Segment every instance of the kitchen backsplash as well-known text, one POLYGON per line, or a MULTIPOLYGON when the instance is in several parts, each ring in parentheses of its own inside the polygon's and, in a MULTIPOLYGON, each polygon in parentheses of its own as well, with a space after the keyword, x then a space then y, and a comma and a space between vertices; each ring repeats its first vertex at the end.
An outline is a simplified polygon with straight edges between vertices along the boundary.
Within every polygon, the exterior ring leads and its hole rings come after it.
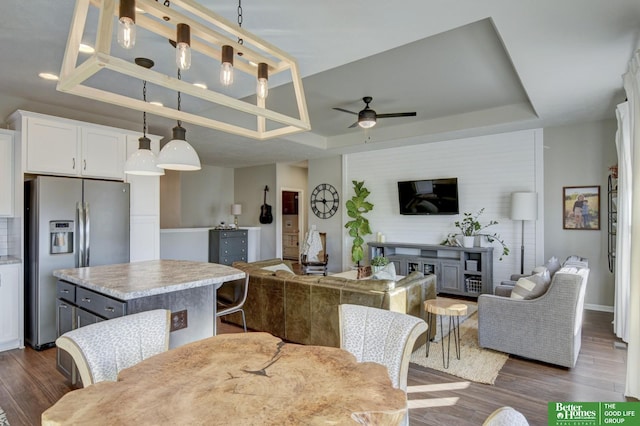
POLYGON ((8 253, 8 218, 0 218, 0 256, 7 255, 8 253))
POLYGON ((18 218, 0 218, 0 255, 10 255, 20 257, 18 256, 20 241, 18 237, 20 231, 20 223, 18 218))

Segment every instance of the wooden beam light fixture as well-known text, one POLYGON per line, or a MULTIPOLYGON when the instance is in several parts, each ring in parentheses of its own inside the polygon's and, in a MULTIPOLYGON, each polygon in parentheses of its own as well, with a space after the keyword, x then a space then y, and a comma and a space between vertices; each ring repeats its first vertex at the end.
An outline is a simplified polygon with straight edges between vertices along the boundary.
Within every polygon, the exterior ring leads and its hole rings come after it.
POLYGON ((152 0, 76 0, 57 90, 68 93, 185 122, 242 136, 262 140, 311 130, 303 87, 297 61, 285 52, 245 30, 192 0, 171 0, 171 8, 152 0), (258 90, 255 104, 241 100, 213 90, 200 87, 153 70, 144 68, 114 55, 111 50, 114 28, 114 15, 118 21, 118 45, 134 47, 136 27, 145 29, 164 39, 176 40, 176 60, 180 69, 188 69, 191 61, 191 49, 222 64, 231 50, 231 69, 249 74, 258 79, 258 90), (186 94, 241 113, 255 116, 255 125, 243 126, 164 106, 150 104, 137 98, 86 85, 86 81, 103 70, 108 70, 186 94), (287 115, 267 108, 265 98, 267 91, 267 76, 284 72, 289 73, 295 95, 297 114, 287 115), (99 12, 94 53, 78 64, 80 43, 85 32, 90 7, 97 7, 99 12), (232 38, 236 37, 242 44, 232 38))

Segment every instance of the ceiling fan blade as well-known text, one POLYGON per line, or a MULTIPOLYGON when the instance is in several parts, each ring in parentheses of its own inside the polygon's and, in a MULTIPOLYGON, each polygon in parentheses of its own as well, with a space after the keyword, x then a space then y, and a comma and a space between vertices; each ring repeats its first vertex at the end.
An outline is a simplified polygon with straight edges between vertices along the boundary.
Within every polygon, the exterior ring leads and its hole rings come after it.
POLYGON ((351 114, 358 115, 358 113, 357 112, 353 112, 345 109, 335 107, 331 109, 351 114))
POLYGON ((377 114, 376 116, 377 118, 381 118, 398 117, 403 117, 416 116, 416 112, 407 112, 403 113, 397 113, 377 114))
POLYGON ((358 126, 358 122, 357 121, 350 126, 347 128, 353 128, 358 126))

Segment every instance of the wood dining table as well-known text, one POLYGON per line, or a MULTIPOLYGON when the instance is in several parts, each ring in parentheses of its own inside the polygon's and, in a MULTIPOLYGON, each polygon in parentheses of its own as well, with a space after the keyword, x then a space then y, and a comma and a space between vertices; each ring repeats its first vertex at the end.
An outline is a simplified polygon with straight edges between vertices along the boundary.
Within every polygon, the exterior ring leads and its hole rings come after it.
POLYGON ((350 424, 389 425, 401 424, 407 412, 406 394, 402 390, 394 388, 384 366, 370 362, 359 363, 351 353, 338 348, 287 343, 267 333, 257 332, 219 335, 191 343, 154 356, 120 372, 116 382, 102 382, 68 393, 42 414, 42 425, 105 424, 157 425, 161 424, 288 425, 346 425, 350 424))

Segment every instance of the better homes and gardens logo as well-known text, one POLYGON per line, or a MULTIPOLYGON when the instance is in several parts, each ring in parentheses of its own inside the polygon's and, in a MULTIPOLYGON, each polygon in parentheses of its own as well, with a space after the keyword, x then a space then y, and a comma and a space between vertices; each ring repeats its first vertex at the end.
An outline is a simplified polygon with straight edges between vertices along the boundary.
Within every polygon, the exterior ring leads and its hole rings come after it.
POLYGON ((623 424, 628 426, 635 425, 640 425, 640 402, 550 402, 548 405, 548 422, 549 426, 593 426, 623 424))

